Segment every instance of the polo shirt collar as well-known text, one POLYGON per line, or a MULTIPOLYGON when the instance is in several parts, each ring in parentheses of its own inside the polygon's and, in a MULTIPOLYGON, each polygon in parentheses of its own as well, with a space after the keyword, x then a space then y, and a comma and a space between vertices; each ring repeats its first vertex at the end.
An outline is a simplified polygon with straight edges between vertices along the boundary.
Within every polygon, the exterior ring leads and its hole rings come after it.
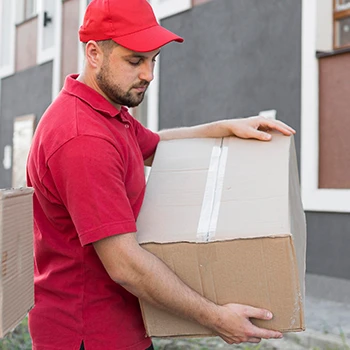
POLYGON ((114 106, 100 94, 96 91, 87 85, 77 80, 78 74, 71 74, 66 77, 64 86, 63 90, 70 94, 75 96, 88 104, 95 110, 105 115, 112 117, 116 117, 120 118, 123 122, 127 122, 127 119, 123 115, 127 107, 122 106, 120 111, 114 106))

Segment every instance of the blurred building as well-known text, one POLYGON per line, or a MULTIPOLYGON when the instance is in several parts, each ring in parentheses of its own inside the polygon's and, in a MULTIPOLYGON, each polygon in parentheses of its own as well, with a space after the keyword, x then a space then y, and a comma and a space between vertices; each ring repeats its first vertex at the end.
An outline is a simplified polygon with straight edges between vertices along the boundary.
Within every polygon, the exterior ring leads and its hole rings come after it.
MULTIPOLYGON (((313 295, 345 301, 350 301, 350 258, 348 251, 350 244, 350 123, 350 0, 151 0, 161 24, 185 38, 184 44, 172 43, 163 49, 155 73, 155 79, 143 104, 131 112, 147 126, 152 129, 189 125, 225 118, 255 115, 262 111, 276 111, 269 114, 288 123, 297 130, 296 144, 300 167, 303 201, 308 223, 307 286, 313 295)), ((83 53, 77 34, 88 0, 0 0, 0 187, 20 186, 24 183, 25 160, 32 133, 42 114, 62 87, 66 75, 81 70, 83 63, 83 53)))

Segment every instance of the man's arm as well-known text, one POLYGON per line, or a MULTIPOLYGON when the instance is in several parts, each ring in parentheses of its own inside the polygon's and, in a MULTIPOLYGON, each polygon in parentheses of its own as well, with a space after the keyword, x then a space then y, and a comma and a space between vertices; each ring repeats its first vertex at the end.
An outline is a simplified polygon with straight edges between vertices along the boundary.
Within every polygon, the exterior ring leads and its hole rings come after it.
POLYGON ((148 166, 151 167, 152 165, 155 154, 152 154, 151 156, 144 161, 144 166, 148 166))
MULTIPOLYGON (((158 132, 161 140, 167 140, 191 138, 216 138, 230 136, 235 136, 246 139, 251 138, 266 141, 270 141, 271 135, 267 132, 275 130, 280 132, 287 136, 293 135, 296 131, 284 123, 277 120, 270 120, 260 116, 237 119, 222 120, 190 127, 184 127, 162 130, 158 132)), ((144 166, 152 166, 154 154, 144 161, 144 166)))
POLYGON ((106 270, 112 279, 134 295, 156 306, 181 316, 195 321, 210 329, 230 344, 244 342, 258 342, 263 338, 282 338, 282 333, 256 327, 249 321, 250 317, 262 319, 269 319, 273 316, 266 310, 238 304, 217 305, 203 297, 186 285, 159 259, 139 246, 133 233, 117 235, 103 239, 94 243, 94 247, 106 270))
POLYGON ((271 140, 271 135, 267 132, 274 130, 281 132, 285 135, 289 136, 295 133, 296 131, 281 121, 268 119, 259 116, 257 117, 252 117, 237 119, 223 120, 215 122, 189 127, 178 128, 163 130, 158 133, 161 140, 167 140, 189 138, 213 138, 231 136, 236 136, 242 138, 252 138, 264 141, 271 140))

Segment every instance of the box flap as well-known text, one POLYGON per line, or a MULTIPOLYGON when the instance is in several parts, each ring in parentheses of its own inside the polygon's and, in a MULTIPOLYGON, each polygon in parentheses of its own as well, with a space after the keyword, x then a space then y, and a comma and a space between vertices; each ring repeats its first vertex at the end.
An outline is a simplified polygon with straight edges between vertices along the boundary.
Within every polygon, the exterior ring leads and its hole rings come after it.
MULTIPOLYGON (((149 243, 144 245, 145 249, 156 255, 188 285, 197 292, 213 302, 220 304, 235 302, 269 309, 276 315, 271 321, 252 320, 253 323, 265 328, 283 331, 296 331, 304 329, 303 306, 299 288, 298 274, 292 237, 285 236, 276 238, 266 237, 240 240, 211 242, 207 244, 183 243, 175 243, 161 244, 149 243)), ((179 336, 212 335, 211 331, 198 324, 156 308, 149 304, 141 301, 141 307, 143 312, 147 334, 151 336, 162 336, 175 335, 179 336)))
POLYGON ((197 139, 162 141, 158 146, 148 183, 145 198, 138 219, 138 239, 140 243, 153 242, 163 243, 179 241, 199 242, 282 235, 290 235, 291 228, 288 214, 289 186, 288 179, 291 138, 275 133, 271 142, 264 142, 253 140, 245 140, 234 137, 219 139, 197 139))
POLYGON ((307 244, 306 240, 307 236, 306 227, 306 221, 305 214, 303 210, 300 188, 300 184, 297 163, 297 158, 294 143, 294 137, 290 148, 289 167, 290 168, 289 175, 289 214, 291 231, 294 242, 298 267, 299 276, 300 290, 302 300, 305 300, 305 278, 304 278, 306 270, 306 248, 307 244))

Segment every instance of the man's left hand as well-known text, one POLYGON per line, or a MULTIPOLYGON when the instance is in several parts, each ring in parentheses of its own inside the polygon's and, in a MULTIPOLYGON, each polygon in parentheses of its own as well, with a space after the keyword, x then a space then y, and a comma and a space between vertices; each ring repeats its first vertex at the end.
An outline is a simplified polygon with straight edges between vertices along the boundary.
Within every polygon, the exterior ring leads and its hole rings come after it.
POLYGON ((278 131, 287 136, 295 134, 295 130, 286 124, 278 120, 268 119, 264 117, 260 116, 251 117, 239 119, 226 120, 222 121, 224 127, 232 134, 238 137, 246 139, 250 138, 259 140, 266 141, 270 140, 272 136, 267 132, 275 130, 278 131))

